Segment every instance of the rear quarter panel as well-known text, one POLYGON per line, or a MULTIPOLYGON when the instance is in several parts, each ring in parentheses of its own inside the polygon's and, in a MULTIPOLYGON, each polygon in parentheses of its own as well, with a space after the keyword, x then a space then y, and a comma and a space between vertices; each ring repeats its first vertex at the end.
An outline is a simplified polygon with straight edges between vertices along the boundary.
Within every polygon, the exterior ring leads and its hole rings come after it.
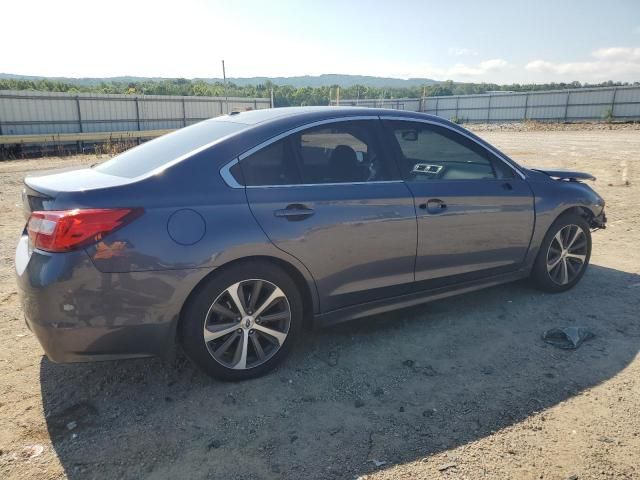
POLYGON ((144 214, 130 224, 108 235, 101 241, 87 248, 87 253, 98 270, 104 273, 149 272, 153 271, 202 269, 203 275, 232 261, 250 256, 263 256, 277 258, 294 266, 304 277, 311 292, 315 310, 318 303, 313 279, 304 265, 272 244, 255 220, 249 208, 244 189, 234 189, 226 186, 219 173, 220 159, 229 159, 229 146, 222 145, 198 154, 156 175, 115 188, 98 189, 62 194, 55 201, 54 209, 90 207, 95 208, 144 207, 144 214), (178 243, 168 230, 169 220, 174 213, 186 209, 196 212, 204 222, 203 238, 188 246, 178 243))

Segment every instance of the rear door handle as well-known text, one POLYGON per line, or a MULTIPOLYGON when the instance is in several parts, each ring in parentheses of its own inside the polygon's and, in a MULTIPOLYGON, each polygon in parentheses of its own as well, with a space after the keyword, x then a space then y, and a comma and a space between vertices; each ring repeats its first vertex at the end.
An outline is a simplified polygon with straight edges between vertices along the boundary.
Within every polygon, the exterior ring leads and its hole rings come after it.
POLYGON ((290 221, 298 221, 303 220, 311 216, 315 213, 313 209, 311 209, 306 206, 302 204, 289 204, 285 209, 275 210, 273 214, 277 217, 281 217, 285 218, 290 221))
POLYGON ((447 206, 442 200, 438 199, 430 199, 425 203, 419 204, 419 208, 425 210, 429 213, 434 214, 442 213, 447 207, 447 206))

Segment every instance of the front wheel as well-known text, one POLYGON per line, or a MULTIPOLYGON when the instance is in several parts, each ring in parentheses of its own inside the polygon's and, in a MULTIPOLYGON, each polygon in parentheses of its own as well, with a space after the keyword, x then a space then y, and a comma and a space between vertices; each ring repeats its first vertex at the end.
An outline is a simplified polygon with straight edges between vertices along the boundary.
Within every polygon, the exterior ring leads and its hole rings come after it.
POLYGON ((550 228, 544 238, 534 265, 531 277, 536 285, 542 290, 553 293, 565 291, 575 286, 583 276, 589 263, 592 245, 589 225, 583 218, 576 214, 569 213, 559 217, 550 228))
POLYGON ((193 295, 185 309, 181 322, 182 343, 188 356, 207 373, 214 377, 225 380, 239 380, 258 376, 270 370, 287 355, 300 329, 303 311, 301 297, 294 283, 286 272, 274 264, 259 261, 235 265, 209 278, 193 295))

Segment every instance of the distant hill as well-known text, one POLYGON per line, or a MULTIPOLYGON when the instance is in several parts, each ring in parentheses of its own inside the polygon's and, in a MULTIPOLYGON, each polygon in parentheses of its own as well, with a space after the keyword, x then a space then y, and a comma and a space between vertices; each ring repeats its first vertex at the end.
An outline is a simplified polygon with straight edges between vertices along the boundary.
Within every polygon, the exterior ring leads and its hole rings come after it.
MULTIPOLYGON (((231 77, 226 80, 240 86, 265 84, 268 80, 279 86, 289 85, 297 88, 302 87, 317 87, 338 85, 342 87, 349 87, 357 85, 379 88, 404 88, 437 84, 441 82, 425 78, 418 78, 404 79, 369 76, 333 74, 325 74, 316 76, 270 77, 231 77)), ((137 77, 133 76, 90 78, 52 77, 17 75, 17 74, 0 73, 0 79, 37 81, 46 79, 88 87, 95 86, 103 82, 120 82, 125 83, 169 80, 169 78, 157 77, 137 77)), ((197 78, 197 79, 209 83, 223 82, 221 78, 197 78)))
MULTIPOLYGON (((240 86, 262 84, 270 81, 276 85, 280 86, 289 85, 295 87, 317 87, 338 85, 342 87, 349 87, 359 85, 378 88, 402 88, 436 84, 440 82, 431 79, 423 78, 402 79, 385 77, 333 74, 324 74, 316 76, 266 77, 228 78, 228 80, 240 86)), ((221 79, 201 79, 205 81, 210 82, 222 81, 221 79)))

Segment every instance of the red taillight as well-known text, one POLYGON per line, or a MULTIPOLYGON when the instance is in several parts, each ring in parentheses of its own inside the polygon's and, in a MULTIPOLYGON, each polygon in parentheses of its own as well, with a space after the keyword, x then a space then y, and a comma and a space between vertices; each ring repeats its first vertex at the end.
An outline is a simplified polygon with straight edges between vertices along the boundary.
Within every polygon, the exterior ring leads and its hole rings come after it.
POLYGON ((79 209, 60 211, 33 211, 26 226, 31 245, 35 248, 52 252, 61 252, 68 251, 94 243, 100 240, 109 233, 127 224, 142 214, 142 209, 120 208, 116 209, 79 209))

